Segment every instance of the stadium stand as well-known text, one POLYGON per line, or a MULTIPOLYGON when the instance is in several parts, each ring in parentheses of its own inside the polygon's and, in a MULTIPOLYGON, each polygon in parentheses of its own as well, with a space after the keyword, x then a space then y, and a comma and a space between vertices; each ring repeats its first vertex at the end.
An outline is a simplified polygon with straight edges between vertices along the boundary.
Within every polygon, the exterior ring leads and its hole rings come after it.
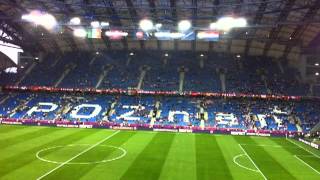
MULTIPOLYGON (((299 74, 297 70, 284 64, 280 64, 270 58, 254 57, 247 57, 241 58, 230 55, 216 53, 209 54, 204 57, 192 52, 173 52, 167 56, 163 56, 163 52, 135 52, 134 56, 124 51, 114 51, 94 54, 88 52, 68 53, 60 57, 50 54, 43 60, 37 62, 35 68, 19 82, 20 73, 10 82, 2 81, 2 85, 36 86, 42 86, 62 88, 97 89, 136 89, 158 91, 171 91, 181 93, 190 91, 197 92, 231 93, 283 95, 295 95, 304 96, 308 94, 308 86, 299 82, 299 74)), ((177 126, 206 128, 204 127, 274 130, 307 131, 319 121, 318 102, 279 102, 271 100, 224 99, 172 97, 141 97, 79 94, 79 95, 59 93, 53 94, 9 93, 11 94, 2 94, 2 101, 1 116, 18 119, 61 120, 93 122, 105 121, 120 124, 144 124, 152 126, 177 126), (46 112, 30 112, 33 107, 48 108, 53 105, 40 103, 54 103, 59 105, 54 111, 46 112), (87 117, 95 111, 97 107, 100 111, 93 116, 87 117), (79 105, 89 105, 77 109, 79 105)))
POLYGON ((320 179, 320 24, 320 0, 101 0, 0 0, 0 179, 78 179, 139 180, 174 179, 193 180, 230 179, 249 180, 254 179, 307 180, 320 179))
POLYGON ((263 100, 230 99, 226 99, 167 97, 160 97, 146 96, 142 97, 128 96, 96 95, 90 95, 82 94, 74 95, 57 93, 53 94, 42 93, 38 94, 29 93, 7 94, 8 98, 2 104, 0 115, 5 118, 27 119, 48 120, 61 120, 91 122, 97 122, 102 121, 125 125, 136 124, 142 124, 158 126, 162 126, 201 127, 201 120, 205 124, 204 127, 226 128, 249 129, 303 131, 308 132, 319 120, 319 103, 311 102, 290 102, 263 100), (54 106, 58 106, 47 112, 46 110, 53 108, 54 106), (154 122, 151 121, 155 118, 154 122))
MULTIPOLYGON (((116 52, 111 52, 101 53, 98 55, 86 52, 78 53, 69 53, 62 57, 52 59, 50 56, 41 62, 38 62, 36 66, 23 80, 19 85, 22 86, 46 86, 68 88, 96 88, 100 89, 115 88, 126 89, 130 87, 148 90, 178 91, 215 92, 241 93, 262 94, 295 95, 303 96, 308 94, 309 88, 306 84, 298 83, 299 75, 298 71, 288 66, 282 65, 283 72, 278 68, 277 63, 270 58, 249 57, 241 58, 237 58, 231 55, 219 54, 210 54, 204 59, 199 58, 196 53, 188 52, 171 53, 169 57, 165 57, 160 52, 138 52, 133 56, 128 56, 126 52, 116 52)), ((12 85, 16 84, 18 78, 13 78, 11 82, 1 81, 2 85, 12 85)))

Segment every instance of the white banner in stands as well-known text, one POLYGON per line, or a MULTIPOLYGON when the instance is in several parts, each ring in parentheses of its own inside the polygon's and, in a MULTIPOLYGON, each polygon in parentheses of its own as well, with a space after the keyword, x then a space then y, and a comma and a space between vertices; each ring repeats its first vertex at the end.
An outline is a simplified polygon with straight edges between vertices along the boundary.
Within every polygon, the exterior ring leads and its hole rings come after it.
POLYGON ((218 124, 227 125, 237 125, 239 124, 238 121, 237 117, 232 113, 225 113, 219 112, 215 114, 215 119, 218 124))
POLYGON ((189 113, 185 111, 169 111, 168 120, 168 121, 173 122, 175 118, 173 117, 176 115, 183 115, 183 121, 185 122, 189 122, 189 113))
POLYGON ((145 107, 140 105, 130 105, 132 106, 127 105, 123 105, 122 108, 125 109, 129 109, 130 111, 124 113, 119 116, 115 117, 118 119, 123 119, 127 121, 131 120, 133 121, 137 121, 141 119, 142 118, 138 116, 134 116, 134 115, 136 111, 140 111, 145 110, 145 107))
POLYGON ((41 112, 46 113, 51 112, 57 109, 58 107, 58 105, 50 102, 39 102, 37 106, 32 107, 27 113, 28 116, 30 116, 33 114, 31 113, 37 112, 41 112), (41 106, 50 106, 50 108, 41 108, 41 106))
POLYGON ((83 104, 76 106, 71 112, 70 117, 77 119, 88 119, 92 118, 96 116, 101 112, 102 108, 100 105, 96 104, 83 104), (94 108, 94 110, 89 114, 83 115, 85 114, 79 115, 78 116, 78 112, 83 108, 94 108))

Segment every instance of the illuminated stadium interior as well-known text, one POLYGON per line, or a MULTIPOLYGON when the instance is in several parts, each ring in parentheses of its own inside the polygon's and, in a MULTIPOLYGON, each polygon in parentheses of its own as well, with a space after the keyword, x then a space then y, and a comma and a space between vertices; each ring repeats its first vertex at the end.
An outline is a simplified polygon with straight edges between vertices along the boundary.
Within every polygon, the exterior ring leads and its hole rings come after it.
POLYGON ((320 24, 320 0, 49 0, 0 0, 0 179, 123 179, 182 179, 186 180, 199 179, 284 179, 320 179, 320 24))

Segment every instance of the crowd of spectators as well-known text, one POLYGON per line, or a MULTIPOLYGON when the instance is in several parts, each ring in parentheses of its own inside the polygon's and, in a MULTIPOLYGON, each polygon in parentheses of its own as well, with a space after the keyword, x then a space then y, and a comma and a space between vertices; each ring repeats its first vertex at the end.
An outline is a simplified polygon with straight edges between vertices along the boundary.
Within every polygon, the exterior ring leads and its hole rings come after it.
MULTIPOLYGON (((119 123, 133 124, 137 123, 142 124, 149 124, 152 117, 156 118, 155 125, 200 126, 203 119, 204 126, 230 128, 253 129, 278 130, 286 130, 295 131, 299 130, 308 131, 320 121, 319 111, 320 103, 315 101, 285 101, 265 100, 235 99, 213 98, 199 98, 151 96, 142 96, 144 97, 130 96, 96 95, 84 94, 67 94, 57 93, 49 94, 43 93, 39 94, 31 93, 13 93, 9 94, 3 94, 2 97, 9 96, 1 104, 0 113, 1 117, 22 118, 27 118, 47 120, 55 120, 64 119, 72 121, 105 121, 119 123), (70 115, 79 104, 98 104, 102 109, 100 113, 96 116, 88 119, 75 119, 70 115), (27 113, 33 106, 39 106, 39 102, 51 102, 57 104, 58 108, 52 112, 36 112, 28 116, 27 113), (217 114, 223 115, 222 122, 217 118, 217 114), (169 114, 175 112, 174 116, 169 114), (206 113, 205 117, 202 113, 206 113)), ((82 115, 90 114, 94 109, 90 107, 86 107, 77 112, 82 115)))
MULTIPOLYGON (((181 87, 179 86, 183 80, 182 90, 187 91, 216 92, 265 94, 292 95, 306 95, 310 92, 308 85, 300 82, 298 71, 284 63, 275 61, 270 58, 254 57, 243 57, 239 58, 231 55, 213 53, 200 56, 196 53, 190 52, 182 52, 168 53, 167 57, 160 52, 137 52, 131 56, 129 53, 120 51, 109 52, 96 54, 91 54, 88 52, 72 53, 68 53, 60 57, 49 55, 36 65, 29 74, 27 74, 19 85, 22 86, 51 86, 58 85, 58 87, 93 88, 97 87, 98 89, 115 88, 125 89, 138 87, 139 82, 142 78, 141 87, 139 88, 146 90, 178 91, 181 87), (145 75, 142 77, 142 72, 145 71, 145 75), (62 81, 58 83, 61 77, 62 81), (101 80, 100 84, 97 83, 101 80)), ((11 78, 11 81, 2 81, 1 85, 12 85, 16 83, 18 78, 11 78)))

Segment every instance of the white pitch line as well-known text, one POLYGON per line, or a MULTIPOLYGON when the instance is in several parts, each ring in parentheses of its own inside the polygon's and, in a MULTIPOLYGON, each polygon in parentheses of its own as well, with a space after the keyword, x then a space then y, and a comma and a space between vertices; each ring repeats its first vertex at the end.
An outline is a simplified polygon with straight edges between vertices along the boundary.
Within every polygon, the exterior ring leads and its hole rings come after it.
POLYGON ((41 180, 42 179, 53 172, 65 165, 67 164, 78 157, 92 149, 97 146, 109 139, 121 131, 118 131, 120 130, 116 131, 109 136, 108 136, 102 140, 98 142, 95 144, 94 144, 83 151, 74 156, 68 160, 62 163, 58 166, 51 170, 46 173, 38 178, 37 179, 37 180, 41 180))
POLYGON ((259 173, 260 171, 260 173, 265 180, 267 180, 266 176, 265 176, 255 163, 248 154, 245 150, 241 145, 242 144, 238 144, 242 150, 252 163, 258 171, 259 173))
POLYGON ((319 171, 315 169, 307 163, 298 157, 299 156, 294 155, 295 159, 296 158, 301 162, 310 168, 318 174, 320 175, 320 172, 319 171))
MULTIPOLYGON (((267 147, 282 148, 285 146, 275 145, 270 145, 258 144, 260 145, 254 144, 240 144, 243 146, 256 146, 267 147)), ((292 146, 286 146, 289 147, 294 147, 292 146)), ((295 146, 294 148, 296 148, 295 146)))
POLYGON ((246 156, 246 154, 240 154, 236 156, 234 156, 233 160, 236 165, 238 165, 238 166, 251 171, 255 172, 260 173, 258 170, 254 169, 252 169, 243 165, 238 162, 237 161, 238 158, 242 156, 246 156))
POLYGON ((309 153, 320 159, 320 156, 307 149, 302 146, 287 138, 286 137, 287 141, 288 141, 297 146, 309 153))

